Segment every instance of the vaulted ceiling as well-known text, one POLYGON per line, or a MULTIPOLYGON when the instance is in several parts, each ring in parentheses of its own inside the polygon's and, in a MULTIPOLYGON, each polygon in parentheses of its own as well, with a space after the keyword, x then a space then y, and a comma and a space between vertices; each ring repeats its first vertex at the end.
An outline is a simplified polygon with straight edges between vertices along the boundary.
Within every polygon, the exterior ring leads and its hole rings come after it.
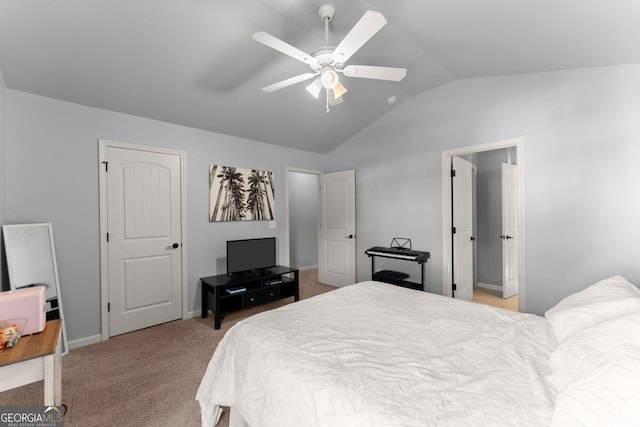
POLYGON ((0 0, 0 65, 8 88, 85 105, 319 153, 328 152, 410 97, 458 79, 640 62, 640 1, 602 0, 330 0, 17 0, 0 0), (260 88, 310 70, 306 65, 251 39, 253 32, 265 31, 308 53, 325 44, 324 25, 317 11, 323 3, 332 3, 337 11, 329 26, 329 43, 336 46, 368 9, 381 12, 389 22, 350 59, 349 63, 408 68, 407 76, 399 82, 340 77, 348 90, 343 103, 326 112, 325 100, 310 97, 303 82, 268 94, 260 88), (395 105, 386 101, 396 96, 395 105))

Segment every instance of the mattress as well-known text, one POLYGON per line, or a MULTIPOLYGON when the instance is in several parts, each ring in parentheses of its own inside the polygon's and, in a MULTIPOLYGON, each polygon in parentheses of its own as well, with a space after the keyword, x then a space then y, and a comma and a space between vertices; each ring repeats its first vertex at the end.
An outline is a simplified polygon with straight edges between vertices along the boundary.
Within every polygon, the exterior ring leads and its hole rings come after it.
POLYGON ((245 319, 231 328, 217 347, 197 392, 204 427, 215 425, 222 406, 231 406, 236 414, 252 427, 289 426, 459 426, 550 425, 557 390, 550 380, 549 356, 556 345, 556 339, 545 317, 509 311, 372 281, 352 285, 245 319))

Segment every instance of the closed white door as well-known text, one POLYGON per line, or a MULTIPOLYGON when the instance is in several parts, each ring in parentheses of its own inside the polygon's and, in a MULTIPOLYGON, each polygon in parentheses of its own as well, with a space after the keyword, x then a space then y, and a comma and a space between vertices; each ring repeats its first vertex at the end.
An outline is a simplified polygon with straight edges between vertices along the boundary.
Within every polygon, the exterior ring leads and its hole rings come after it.
POLYGON ((516 165, 504 163, 502 165, 502 234, 503 276, 503 298, 507 298, 512 296, 518 294, 518 244, 519 244, 517 189, 518 171, 516 165))
POLYGON ((182 296, 181 193, 181 160, 180 155, 116 147, 107 147, 106 154, 107 167, 108 263, 109 336, 116 335, 177 319, 182 317, 182 296))
POLYGON ((348 170, 320 175, 320 204, 318 250, 318 278, 319 282, 335 286, 346 286, 356 282, 356 244, 355 189, 355 170, 348 170))
POLYGON ((452 235, 453 267, 453 283, 456 287, 452 295, 456 298, 471 301, 473 297, 474 253, 473 218, 473 164, 459 157, 452 157, 452 172, 452 198, 453 202, 452 211, 452 222, 453 226, 452 235))

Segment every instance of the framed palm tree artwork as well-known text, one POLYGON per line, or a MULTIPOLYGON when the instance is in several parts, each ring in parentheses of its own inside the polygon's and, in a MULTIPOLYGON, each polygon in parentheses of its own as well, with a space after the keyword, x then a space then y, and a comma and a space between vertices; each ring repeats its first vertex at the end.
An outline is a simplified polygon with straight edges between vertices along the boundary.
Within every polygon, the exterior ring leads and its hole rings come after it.
POLYGON ((210 197, 209 212, 209 222, 256 220, 274 220, 275 194, 274 177, 273 172, 224 166, 210 165, 209 170, 209 193, 210 197))

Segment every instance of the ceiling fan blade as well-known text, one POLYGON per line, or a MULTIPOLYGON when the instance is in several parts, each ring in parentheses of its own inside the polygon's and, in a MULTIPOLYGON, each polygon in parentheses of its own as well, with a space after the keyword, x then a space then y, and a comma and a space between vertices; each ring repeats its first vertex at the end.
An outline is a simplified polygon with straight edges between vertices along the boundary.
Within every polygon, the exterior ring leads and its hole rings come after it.
POLYGON ((273 84, 262 88, 263 91, 268 92, 272 92, 295 84, 309 79, 314 77, 319 73, 305 73, 273 84))
POLYGON ((350 65, 344 68, 343 73, 346 77, 351 77, 373 79, 395 81, 401 81, 406 75, 408 71, 404 68, 383 67, 377 66, 354 65, 350 65))
POLYGON ((317 60, 312 56, 265 32, 257 32, 252 35, 253 39, 263 44, 302 62, 312 66, 317 64, 317 60))
POLYGON ((354 26, 335 49, 331 56, 336 63, 344 63, 359 49, 383 27, 387 22, 381 13, 373 11, 367 11, 359 21, 354 26))

